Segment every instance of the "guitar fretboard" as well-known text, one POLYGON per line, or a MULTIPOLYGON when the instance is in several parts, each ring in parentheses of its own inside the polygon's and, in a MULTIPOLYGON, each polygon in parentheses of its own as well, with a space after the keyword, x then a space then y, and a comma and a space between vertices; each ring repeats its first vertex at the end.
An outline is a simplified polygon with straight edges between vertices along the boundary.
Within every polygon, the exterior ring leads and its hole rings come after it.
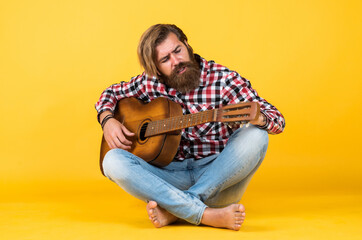
POLYGON ((212 122, 216 120, 217 109, 212 110, 208 110, 197 113, 173 117, 166 119, 155 121, 149 122, 146 130, 145 137, 148 137, 178 130, 194 126, 208 122, 212 122))

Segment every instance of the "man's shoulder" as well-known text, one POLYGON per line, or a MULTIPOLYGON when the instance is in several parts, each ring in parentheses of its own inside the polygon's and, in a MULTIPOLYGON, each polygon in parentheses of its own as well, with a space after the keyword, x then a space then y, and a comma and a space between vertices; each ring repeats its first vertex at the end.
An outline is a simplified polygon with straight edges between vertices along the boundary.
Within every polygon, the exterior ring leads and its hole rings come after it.
POLYGON ((201 67, 204 71, 206 71, 210 73, 221 72, 225 74, 230 74, 228 73, 234 72, 225 66, 221 64, 217 63, 213 60, 207 60, 198 55, 195 55, 200 58, 199 59, 201 67))
POLYGON ((158 80, 155 76, 151 76, 147 74, 144 72, 136 76, 130 77, 132 78, 128 81, 131 83, 146 84, 144 83, 150 82, 154 82, 158 80))
POLYGON ((213 60, 207 60, 201 57, 200 58, 200 63, 202 70, 203 85, 209 85, 220 84, 225 87, 227 86, 234 85, 236 84, 241 86, 245 85, 248 81, 248 80, 244 78, 237 72, 233 70, 231 70, 225 66, 221 64, 217 63, 213 60))

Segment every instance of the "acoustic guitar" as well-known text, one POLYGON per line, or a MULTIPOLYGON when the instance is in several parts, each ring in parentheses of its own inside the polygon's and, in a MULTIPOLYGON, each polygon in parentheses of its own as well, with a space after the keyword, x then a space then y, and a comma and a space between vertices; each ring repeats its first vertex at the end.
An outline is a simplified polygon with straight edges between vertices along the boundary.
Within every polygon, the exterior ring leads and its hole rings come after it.
MULTIPOLYGON (((113 116, 129 130, 136 134, 128 139, 134 143, 129 151, 149 163, 159 167, 163 167, 169 164, 173 159, 176 154, 181 138, 181 130, 190 127, 209 122, 239 123, 244 124, 256 119, 258 119, 260 111, 258 102, 246 102, 226 106, 216 109, 203 111, 192 114, 183 115, 182 109, 180 105, 166 98, 161 97, 154 100, 149 103, 145 103, 135 98, 124 98, 118 102, 113 116)), ((105 155, 110 149, 103 136, 101 144, 100 159, 100 166, 103 174, 102 162, 105 155)))

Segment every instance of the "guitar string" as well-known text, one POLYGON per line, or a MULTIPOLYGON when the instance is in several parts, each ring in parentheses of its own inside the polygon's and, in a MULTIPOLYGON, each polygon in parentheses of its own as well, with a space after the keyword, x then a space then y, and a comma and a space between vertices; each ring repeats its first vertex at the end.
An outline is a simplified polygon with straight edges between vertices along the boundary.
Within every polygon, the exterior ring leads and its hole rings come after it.
POLYGON ((204 120, 205 122, 210 121, 212 121, 213 112, 217 109, 211 109, 213 110, 208 110, 193 114, 188 114, 180 116, 174 116, 167 119, 153 121, 148 123, 146 126, 144 124, 141 128, 141 130, 143 130, 150 135, 154 134, 154 132, 158 132, 162 133, 162 131, 165 131, 176 130, 179 128, 173 128, 169 129, 165 128, 165 127, 170 125, 179 121, 174 121, 176 120, 182 120, 180 121, 181 125, 181 128, 184 128, 189 125, 184 126, 185 121, 187 124, 187 118, 191 124, 191 125, 195 124, 193 120, 196 118, 196 125, 201 124, 204 120), (147 130, 149 126, 154 128, 148 131, 147 130), (163 121, 164 122, 168 122, 167 123, 162 126, 163 121), (199 118, 200 116, 200 123, 197 123, 199 118), (163 128, 160 131, 159 128, 163 128), (206 119, 202 118, 206 117, 206 119), (146 130, 143 129, 146 128, 146 130))
MULTIPOLYGON (((177 126, 176 122, 180 121, 181 125, 180 128, 185 128, 193 125, 194 123, 195 125, 194 121, 196 118, 196 125, 203 123, 203 121, 207 122, 209 121, 216 120, 218 115, 221 114, 222 109, 211 109, 213 110, 208 110, 197 113, 178 116, 174 116, 167 119, 158 120, 150 122, 146 125, 146 124, 141 127, 141 131, 147 132, 148 126, 152 126, 153 127, 153 131, 149 131, 149 134, 154 134, 154 132, 159 132, 161 133, 173 130, 179 129, 172 126, 176 125, 177 126), (216 111, 216 115, 213 119, 213 115, 216 111), (206 119, 202 118, 206 117, 206 119), (200 120, 199 124, 198 120, 200 120)), ((247 105, 246 107, 241 107, 237 108, 239 111, 239 109, 248 108, 247 105)), ((238 115, 242 117, 249 115, 247 114, 238 115)), ((227 116, 226 118, 231 118, 231 116, 227 116)))

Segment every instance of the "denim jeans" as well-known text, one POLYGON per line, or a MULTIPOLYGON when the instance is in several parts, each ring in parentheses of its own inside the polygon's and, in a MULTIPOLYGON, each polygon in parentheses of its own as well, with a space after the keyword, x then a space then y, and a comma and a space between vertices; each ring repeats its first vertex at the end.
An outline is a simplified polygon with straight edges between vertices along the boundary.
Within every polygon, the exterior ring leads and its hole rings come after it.
POLYGON ((193 224, 200 224, 203 213, 206 207, 222 207, 239 202, 247 186, 255 172, 260 165, 265 156, 268 144, 268 136, 267 132, 251 125, 248 128, 244 127, 239 129, 232 134, 224 150, 219 154, 207 157, 199 160, 189 159, 182 161, 174 161, 164 168, 159 168, 149 164, 138 157, 122 149, 112 149, 106 155, 103 162, 103 167, 105 175, 127 192, 136 197, 144 201, 155 200, 158 205, 177 217, 185 220, 193 224))

